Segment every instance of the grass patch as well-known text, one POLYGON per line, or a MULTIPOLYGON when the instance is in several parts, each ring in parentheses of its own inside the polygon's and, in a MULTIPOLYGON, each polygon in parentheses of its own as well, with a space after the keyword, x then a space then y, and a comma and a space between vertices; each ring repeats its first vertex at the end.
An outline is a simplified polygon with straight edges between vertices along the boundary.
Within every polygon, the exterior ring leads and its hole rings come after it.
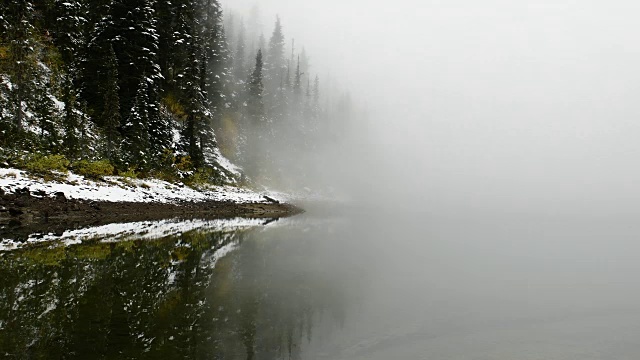
POLYGON ((24 165, 25 169, 33 173, 43 175, 48 175, 53 173, 54 171, 59 172, 67 172, 69 168, 70 162, 64 155, 34 155, 27 159, 24 165))
POLYGON ((20 160, 17 167, 21 168, 27 171, 30 176, 39 177, 47 181, 62 181, 65 179, 67 171, 69 170, 70 162, 64 155, 44 155, 36 154, 34 155, 30 155, 25 158, 20 160))
POLYGON ((72 168, 74 172, 87 178, 99 180, 105 176, 109 176, 114 174, 115 169, 113 165, 107 160, 93 161, 82 160, 73 164, 72 168))
POLYGON ((124 178, 131 179, 136 179, 138 178, 140 174, 137 172, 136 172, 134 168, 129 168, 127 171, 121 172, 118 174, 124 178))
POLYGON ((214 169, 210 168, 199 168, 190 175, 184 179, 184 183, 189 186, 196 188, 200 188, 206 185, 225 185, 225 181, 219 172, 214 169))

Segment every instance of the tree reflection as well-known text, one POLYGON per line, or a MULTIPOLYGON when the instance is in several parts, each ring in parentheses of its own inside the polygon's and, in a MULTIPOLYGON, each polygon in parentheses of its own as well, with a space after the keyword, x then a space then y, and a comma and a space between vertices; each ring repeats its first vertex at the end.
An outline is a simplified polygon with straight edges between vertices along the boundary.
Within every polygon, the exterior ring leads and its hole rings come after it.
POLYGON ((310 256, 306 241, 289 241, 276 229, 209 233, 195 231, 154 241, 133 240, 114 243, 96 242, 69 247, 29 248, 0 255, 0 348, 5 358, 20 359, 295 359, 300 357, 301 344, 311 338, 314 319, 326 310, 341 322, 345 301, 338 288, 332 288, 331 279, 309 269, 310 256), (236 248, 223 258, 220 253, 236 248))

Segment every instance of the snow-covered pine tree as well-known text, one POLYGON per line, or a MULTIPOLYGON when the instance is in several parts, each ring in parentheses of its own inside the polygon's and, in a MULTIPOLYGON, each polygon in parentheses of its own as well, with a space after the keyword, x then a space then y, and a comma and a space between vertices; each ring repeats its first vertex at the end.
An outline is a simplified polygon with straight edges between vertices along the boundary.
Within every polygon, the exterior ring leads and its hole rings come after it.
POLYGON ((259 174, 260 163, 266 161, 267 155, 263 152, 264 148, 265 136, 267 129, 263 98, 264 89, 263 78, 263 69, 264 65, 263 61, 262 50, 259 48, 256 58, 254 70, 252 72, 247 83, 247 97, 245 113, 248 121, 246 121, 248 126, 245 162, 246 169, 249 175, 254 177, 259 174))
POLYGON ((306 50, 304 46, 300 53, 300 70, 302 74, 302 83, 303 83, 307 80, 311 80, 310 76, 310 72, 311 68, 309 55, 308 55, 306 50))
POLYGON ((281 18, 277 17, 273 32, 269 42, 268 48, 265 60, 265 95, 269 98, 274 97, 277 93, 277 89, 286 70, 286 64, 284 60, 284 49, 285 45, 284 36, 280 19, 281 18))
MULTIPOLYGON (((218 128, 223 114, 226 108, 230 106, 228 99, 232 90, 230 84, 232 76, 230 67, 232 59, 222 23, 222 13, 219 1, 207 0, 203 14, 202 24, 204 24, 202 37, 204 50, 201 66, 203 66, 204 73, 201 80, 203 81, 201 89, 206 92, 206 99, 212 116, 212 120, 214 124, 209 124, 206 131, 210 133, 212 125, 218 128)), ((209 141, 209 146, 215 146, 215 142, 209 141)))
POLYGON ((144 76, 140 81, 132 107, 128 113, 128 117, 123 127, 125 155, 127 166, 142 169, 148 169, 149 163, 149 150, 150 141, 148 128, 149 124, 149 114, 148 110, 149 94, 149 83, 144 76))
POLYGON ((301 102, 302 88, 302 75, 300 67, 300 56, 297 57, 296 70, 293 84, 294 104, 293 102, 294 110, 294 115, 298 115, 299 111, 299 107, 301 102))
POLYGON ((105 149, 106 157, 113 162, 117 161, 120 154, 121 140, 119 129, 121 125, 120 99, 119 94, 117 59, 113 47, 109 45, 109 50, 108 55, 105 60, 102 79, 103 111, 100 117, 106 144, 105 149))
MULTIPOLYGON (((145 154, 144 158, 145 162, 158 162, 164 149, 171 145, 171 129, 165 118, 161 116, 160 101, 160 94, 162 83, 161 67, 158 63, 159 38, 155 16, 156 0, 145 0, 137 1, 115 0, 100 6, 91 6, 103 12, 103 16, 99 19, 92 30, 88 46, 88 52, 83 79, 85 86, 82 97, 87 100, 94 113, 103 115, 96 119, 106 135, 108 157, 113 161, 117 160, 118 147, 119 137, 131 139, 132 135, 126 133, 133 127, 124 125, 129 124, 130 110, 144 106, 145 122, 144 127, 149 133, 143 135, 150 138, 152 146, 144 149, 145 154), (141 82, 145 82, 146 100, 144 104, 134 104, 138 96, 141 82), (119 108, 119 119, 126 119, 126 124, 114 124, 117 119, 114 113, 114 108, 119 108), (113 86, 114 73, 117 80, 117 87, 113 86), (120 133, 117 137, 114 129, 118 129, 120 133), (93 83, 101 86, 92 89, 93 83), (114 90, 119 94, 117 102, 114 90), (115 58, 115 73, 112 68, 115 58)), ((141 154, 128 154, 128 158, 139 159, 141 154)))
MULTIPOLYGON (((37 63, 30 79, 30 92, 28 96, 27 110, 33 117, 29 122, 37 127, 40 146, 46 151, 52 153, 58 153, 62 150, 60 147, 60 118, 58 112, 57 104, 53 100, 54 98, 52 94, 53 84, 51 80, 54 75, 49 67, 41 61, 41 59, 36 58, 37 63)), ((41 52, 41 49, 35 53, 41 52)))
POLYGON ((182 96, 182 100, 185 106, 185 118, 182 130, 182 148, 190 157, 194 167, 198 168, 204 166, 204 160, 203 143, 204 137, 211 120, 210 112, 205 94, 201 87, 203 82, 201 77, 203 76, 200 50, 196 43, 194 42, 190 44, 187 62, 179 82, 180 89, 182 96))
POLYGON ((33 93, 33 83, 32 74, 37 71, 36 66, 35 52, 36 44, 34 40, 35 30, 33 23, 34 8, 31 1, 4 1, 2 14, 5 30, 7 54, 6 60, 3 59, 3 71, 9 75, 8 111, 11 115, 4 118, 12 118, 12 129, 17 132, 21 131, 25 125, 26 111, 24 105, 33 93))
POLYGON ((264 90, 263 77, 263 68, 264 64, 263 61, 262 50, 259 48, 256 58, 255 67, 249 78, 248 85, 247 113, 251 120, 252 126, 260 126, 264 121, 264 111, 263 94, 264 90))
POLYGON ((51 18, 48 23, 51 27, 47 30, 51 36, 54 44, 59 52, 67 71, 72 74, 74 81, 77 80, 75 72, 78 66, 78 59, 85 45, 85 37, 84 30, 87 24, 87 20, 85 16, 87 9, 87 3, 79 0, 55 0, 49 3, 50 8, 48 10, 51 18))
POLYGON ((61 83, 61 100, 64 107, 62 114, 62 122, 64 133, 62 141, 62 151, 71 159, 77 158, 80 154, 80 136, 82 132, 80 128, 82 114, 79 109, 77 84, 81 75, 79 69, 81 65, 81 59, 86 41, 84 31, 87 21, 85 17, 86 10, 86 4, 77 0, 54 0, 49 11, 51 18, 49 22, 53 25, 50 32, 54 44, 62 59, 60 79, 61 83))
POLYGON ((321 114, 322 111, 320 103, 320 77, 316 74, 314 81, 312 92, 311 105, 311 116, 315 124, 315 130, 318 131, 320 125, 319 123, 322 115, 321 114))
POLYGON ((72 76, 68 73, 62 74, 62 92, 61 100, 64 105, 63 114, 62 113, 63 120, 62 121, 64 133, 62 141, 62 152, 69 158, 76 159, 80 153, 79 143, 80 119, 81 115, 77 109, 76 91, 74 87, 72 76))
POLYGON ((237 41, 234 54, 233 61, 233 67, 234 75, 236 79, 242 79, 246 77, 245 59, 246 51, 246 30, 243 18, 241 19, 240 26, 237 36, 237 41))
POLYGON ((170 0, 157 0, 155 4, 155 9, 158 40, 158 58, 157 62, 159 66, 162 77, 162 85, 163 93, 168 87, 168 80, 170 77, 169 71, 173 50, 173 26, 176 14, 174 2, 170 0))
MULTIPOLYGON (((86 103, 88 112, 94 114, 92 119, 99 128, 105 127, 107 134, 109 129, 104 122, 105 104, 106 90, 113 89, 114 74, 119 98, 118 59, 114 50, 113 41, 118 35, 116 31, 111 8, 114 5, 110 2, 98 2, 90 1, 87 6, 87 16, 89 23, 87 27, 87 43, 80 59, 80 74, 81 78, 79 82, 80 100, 86 103), (116 70, 110 72, 111 67, 116 70)), ((118 105, 118 117, 121 118, 121 109, 118 105)), ((116 129, 120 127, 121 123, 117 123, 116 129)))

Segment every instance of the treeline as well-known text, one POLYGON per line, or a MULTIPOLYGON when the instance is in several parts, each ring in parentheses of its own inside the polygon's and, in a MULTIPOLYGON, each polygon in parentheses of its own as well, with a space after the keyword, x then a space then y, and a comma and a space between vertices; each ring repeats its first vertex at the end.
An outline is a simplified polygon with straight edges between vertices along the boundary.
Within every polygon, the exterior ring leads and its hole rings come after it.
POLYGON ((279 169, 277 155, 271 149, 286 148, 289 152, 308 151, 324 132, 329 106, 321 104, 320 77, 310 75, 307 54, 294 52, 285 55, 285 39, 279 18, 268 41, 260 34, 250 39, 242 24, 227 20, 229 37, 225 32, 222 9, 218 0, 49 0, 12 1, 2 1, 0 12, 0 143, 2 160, 12 166, 35 154, 61 154, 71 161, 84 160, 108 160, 118 172, 132 170, 150 174, 202 171, 214 182, 233 177, 225 168, 221 153, 244 166, 251 177, 272 177, 279 169))

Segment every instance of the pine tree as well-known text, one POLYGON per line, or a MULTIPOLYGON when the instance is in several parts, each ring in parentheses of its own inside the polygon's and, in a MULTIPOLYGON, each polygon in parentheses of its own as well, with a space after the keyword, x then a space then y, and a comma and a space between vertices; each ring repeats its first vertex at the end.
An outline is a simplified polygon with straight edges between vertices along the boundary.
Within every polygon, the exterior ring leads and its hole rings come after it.
POLYGON ((23 128, 25 120, 25 109, 23 105, 29 98, 33 92, 32 77, 35 70, 34 52, 36 45, 33 40, 35 31, 33 24, 34 7, 30 1, 8 1, 4 3, 4 11, 2 15, 5 25, 8 42, 8 64, 5 66, 10 78, 12 84, 9 96, 10 111, 13 115, 13 125, 19 132, 23 128))
POLYGON ((175 18, 175 10, 173 2, 170 0, 157 0, 155 10, 157 18, 158 50, 158 66, 160 67, 160 71, 162 84, 162 88, 165 92, 169 86, 168 81, 170 78, 171 61, 173 50, 173 25, 175 18))
MULTIPOLYGON (((13 87, 9 75, 4 73, 8 71, 6 62, 0 57, 0 79, 0 146, 7 146, 9 136, 14 124, 12 105, 10 101, 12 89, 13 87)), ((7 5, 6 2, 0 4, 0 33, 5 34, 9 34, 10 29, 10 25, 5 14, 7 11, 7 5)), ((0 38, 0 46, 6 46, 9 39, 0 38)))
POLYGON ((74 0, 54 0, 50 10, 52 18, 50 22, 51 27, 50 31, 55 45, 60 54, 68 72, 72 73, 75 82, 75 72, 78 65, 77 61, 85 42, 84 31, 87 21, 84 16, 87 10, 85 2, 74 0))
MULTIPOLYGON (((205 73, 202 78, 203 82, 202 86, 202 90, 206 92, 206 98, 211 114, 214 123, 218 128, 225 109, 231 105, 228 100, 231 96, 232 89, 229 83, 232 76, 230 72, 230 65, 232 61, 228 43, 226 37, 224 28, 221 23, 222 17, 220 5, 217 1, 208 0, 206 15, 203 40, 205 44, 204 56, 202 60, 205 73)), ((210 133, 211 124, 208 124, 205 130, 210 133)), ((210 146, 215 146, 214 141, 208 141, 210 146)), ((212 138, 212 135, 208 135, 207 138, 212 138)))
MULTIPOLYGON (((160 104, 160 95, 163 78, 158 58, 160 37, 157 31, 156 9, 166 10, 167 1, 145 0, 135 1, 115 0, 97 7, 104 15, 100 18, 91 34, 88 46, 89 51, 85 64, 83 98, 95 112, 101 114, 98 123, 104 128, 107 139, 109 158, 116 161, 113 150, 118 137, 113 129, 118 129, 123 138, 130 139, 131 135, 126 133, 133 127, 126 127, 119 123, 115 125, 116 119, 113 109, 118 108, 119 118, 129 120, 131 110, 143 105, 149 133, 143 136, 150 136, 152 146, 146 149, 145 161, 159 161, 163 149, 170 146, 171 139, 170 134, 171 130, 161 113, 160 104), (145 83, 147 101, 143 104, 134 104, 138 95, 141 82, 145 83), (110 63, 107 66, 103 65, 106 57, 110 63), (114 89, 118 95, 118 100, 116 105, 114 89), (112 83, 115 77, 117 86, 112 83)), ((128 154, 132 157, 138 158, 138 154, 128 154)))
POLYGON ((309 76, 306 74, 310 74, 310 60, 305 48, 304 46, 300 54, 300 70, 303 75, 303 82, 305 78, 309 79, 309 76))
MULTIPOLYGON (((156 30, 157 24, 155 17, 155 0, 141 0, 137 1, 121 0, 114 0, 112 7, 112 16, 115 29, 119 34, 112 41, 118 60, 119 83, 121 99, 124 111, 123 115, 127 116, 128 110, 133 108, 131 103, 137 94, 135 90, 146 75, 151 94, 155 94, 161 83, 160 67, 157 61, 158 43, 159 37, 156 30)), ((155 96, 149 99, 146 111, 151 117, 159 117, 158 100, 155 96)))
POLYGON ((148 104, 149 100, 148 91, 149 83, 144 77, 140 82, 133 104, 123 128, 123 132, 125 137, 125 145, 127 165, 143 169, 147 169, 149 160, 149 134, 148 130, 149 122, 148 104))
POLYGON ((191 44, 189 54, 188 63, 181 80, 181 90, 184 97, 186 116, 182 133, 183 143, 182 147, 190 157, 193 164, 196 168, 202 167, 204 163, 203 137, 210 122, 210 113, 205 95, 201 88, 202 82, 202 71, 199 50, 196 44, 191 44))
POLYGON ((245 69, 245 46, 246 48, 245 39, 245 35, 246 31, 244 21, 241 20, 240 27, 237 37, 237 41, 236 50, 234 56, 234 75, 237 79, 241 79, 246 76, 245 69))
POLYGON ((259 163, 266 161, 268 155, 263 152, 265 143, 265 133, 267 130, 265 118, 263 98, 264 87, 263 80, 263 69, 264 65, 263 61, 262 50, 259 48, 256 58, 255 67, 248 80, 246 110, 247 116, 249 121, 247 139, 247 172, 252 176, 258 176, 259 163))
POLYGON ((278 86, 281 78, 286 70, 286 65, 284 59, 284 49, 285 45, 281 22, 279 17, 277 17, 273 32, 271 37, 269 43, 266 59, 265 89, 268 94, 275 95, 278 86))
POLYGON ((311 105, 311 112, 312 118, 315 122, 316 131, 319 127, 319 121, 321 116, 320 97, 320 82, 319 77, 317 74, 314 81, 312 92, 311 105))
POLYGON ((121 120, 118 78, 117 59, 113 47, 109 47, 109 56, 105 59, 105 63, 103 81, 104 86, 102 93, 104 94, 103 101, 103 111, 101 115, 101 123, 104 129, 106 144, 106 154, 107 158, 113 161, 117 160, 116 156, 120 153, 120 136, 119 129, 121 125, 121 120))
POLYGON ((292 39, 291 52, 290 58, 287 62, 287 68, 286 83, 287 87, 292 88, 293 84, 291 80, 291 70, 293 66, 295 59, 295 39, 292 39))
POLYGON ((260 125, 264 119, 264 112, 263 93, 264 89, 263 80, 263 66, 264 66, 262 54, 262 50, 259 48, 256 58, 255 67, 248 81, 248 92, 247 111, 253 126, 260 125))
POLYGON ((294 93, 296 96, 296 100, 300 100, 298 99, 301 93, 301 89, 302 75, 300 68, 300 58, 298 55, 296 70, 293 87, 294 93))
POLYGON ((27 102, 27 107, 33 116, 32 124, 36 125, 39 130, 39 141, 44 150, 49 152, 56 153, 60 151, 59 119, 51 92, 53 85, 51 82, 52 75, 51 70, 43 66, 36 66, 30 80, 30 93, 27 102))
POLYGON ((302 74, 300 70, 300 58, 298 55, 297 59, 296 68, 295 72, 294 79, 292 86, 293 93, 290 108, 290 114, 291 118, 289 120, 294 123, 288 126, 300 126, 300 124, 295 124, 295 122, 299 121, 301 115, 303 111, 302 81, 302 74))
POLYGON ((76 95, 72 77, 70 74, 66 74, 63 80, 63 86, 62 101, 64 104, 64 116, 63 125, 64 129, 63 148, 64 153, 70 158, 74 159, 78 157, 80 150, 80 140, 78 135, 80 122, 77 106, 76 95))
POLYGON ((319 105, 320 91, 320 82, 319 77, 317 74, 314 81, 313 93, 313 97, 314 103, 317 107, 319 105))
MULTIPOLYGON (((266 49, 266 39, 264 35, 264 33, 261 33, 258 39, 258 50, 265 49, 266 49)), ((255 64, 255 56, 252 60, 251 58, 251 63, 249 68, 253 69, 253 68, 255 64)), ((253 53, 257 55, 257 51, 253 53)))

